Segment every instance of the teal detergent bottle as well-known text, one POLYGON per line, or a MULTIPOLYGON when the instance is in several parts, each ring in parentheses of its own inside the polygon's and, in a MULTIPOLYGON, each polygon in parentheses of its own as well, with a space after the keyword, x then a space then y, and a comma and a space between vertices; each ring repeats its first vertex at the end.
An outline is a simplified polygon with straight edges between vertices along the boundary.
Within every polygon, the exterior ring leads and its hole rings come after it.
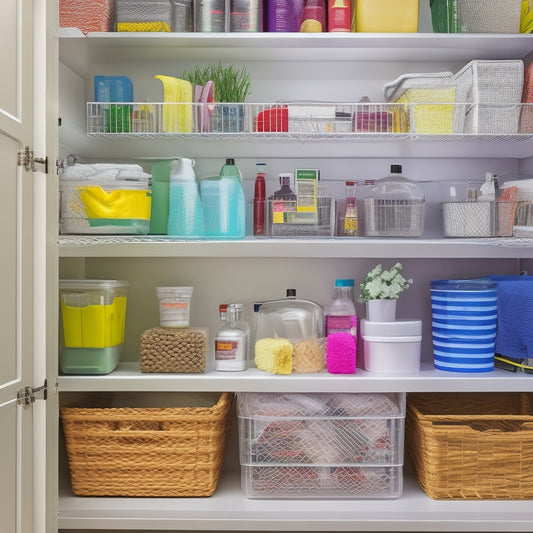
POLYGON ((228 158, 222 167, 219 176, 206 178, 200 181, 201 195, 204 213, 205 227, 205 236, 210 239, 228 239, 235 240, 244 239, 246 232, 245 222, 246 200, 239 170, 233 158, 228 158))

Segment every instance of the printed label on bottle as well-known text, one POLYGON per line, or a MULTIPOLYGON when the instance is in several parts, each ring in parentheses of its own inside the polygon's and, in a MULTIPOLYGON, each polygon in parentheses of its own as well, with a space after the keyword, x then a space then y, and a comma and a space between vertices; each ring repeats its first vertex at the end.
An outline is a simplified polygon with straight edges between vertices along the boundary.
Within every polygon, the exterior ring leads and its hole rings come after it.
POLYGON ((215 339, 215 360, 222 361, 235 361, 242 360, 243 358, 242 341, 240 340, 215 339))
POLYGON ((332 315, 327 315, 326 318, 326 335, 336 332, 347 332, 351 333, 355 338, 357 334, 357 315, 344 315, 340 316, 332 315))

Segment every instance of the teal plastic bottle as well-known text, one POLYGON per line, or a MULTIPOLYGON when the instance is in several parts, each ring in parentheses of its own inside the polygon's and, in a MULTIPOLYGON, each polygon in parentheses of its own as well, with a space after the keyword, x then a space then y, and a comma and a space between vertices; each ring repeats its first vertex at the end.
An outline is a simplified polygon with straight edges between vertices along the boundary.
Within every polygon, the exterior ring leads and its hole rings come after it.
POLYGON ((204 213, 206 239, 229 239, 233 240, 244 239, 246 232, 245 221, 246 201, 239 170, 233 158, 228 158, 220 170, 220 176, 206 178, 200 181, 201 196, 204 213))
POLYGON ((193 168, 194 164, 194 160, 183 158, 171 161, 169 193, 169 209, 167 231, 167 235, 177 236, 188 239, 202 239, 205 235, 205 228, 202 205, 196 177, 193 168))

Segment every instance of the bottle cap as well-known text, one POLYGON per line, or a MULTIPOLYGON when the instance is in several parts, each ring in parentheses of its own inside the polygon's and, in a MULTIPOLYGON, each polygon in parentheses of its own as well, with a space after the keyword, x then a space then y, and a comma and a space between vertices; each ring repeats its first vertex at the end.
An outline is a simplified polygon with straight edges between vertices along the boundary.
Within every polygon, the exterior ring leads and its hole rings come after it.
POLYGON ((286 292, 286 296, 289 297, 296 297, 296 289, 287 289, 286 292))
POLYGON ((226 165, 234 165, 235 163, 235 162, 234 158, 227 158, 226 161, 226 165))
POLYGON ((354 280, 352 279, 336 279, 334 285, 336 287, 353 287, 354 285, 354 280))
POLYGON ((401 174, 402 172, 402 167, 401 165, 393 164, 395 165, 391 165, 390 170, 391 173, 397 173, 401 174))

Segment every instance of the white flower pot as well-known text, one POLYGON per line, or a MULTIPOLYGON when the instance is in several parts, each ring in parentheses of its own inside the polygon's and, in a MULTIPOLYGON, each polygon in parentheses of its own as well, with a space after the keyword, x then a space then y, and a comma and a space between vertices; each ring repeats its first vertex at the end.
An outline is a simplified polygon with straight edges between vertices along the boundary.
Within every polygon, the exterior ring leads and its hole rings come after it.
POLYGON ((372 322, 393 322, 396 318, 396 307, 397 299, 378 299, 376 300, 371 300, 366 302, 366 315, 368 320, 372 322))

